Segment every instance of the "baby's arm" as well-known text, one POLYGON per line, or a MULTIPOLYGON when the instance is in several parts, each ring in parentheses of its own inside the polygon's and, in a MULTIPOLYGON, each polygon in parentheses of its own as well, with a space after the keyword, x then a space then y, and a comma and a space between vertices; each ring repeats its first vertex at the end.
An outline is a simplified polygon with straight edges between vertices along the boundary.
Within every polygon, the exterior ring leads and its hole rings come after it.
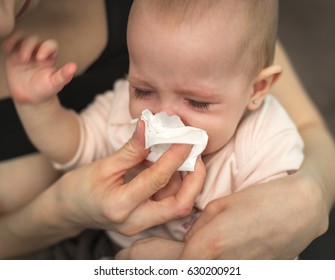
POLYGON ((57 94, 72 78, 76 70, 76 65, 73 63, 66 64, 58 69, 56 66, 56 58, 58 47, 57 43, 52 40, 42 42, 35 36, 25 37, 18 33, 14 33, 4 42, 4 49, 7 54, 6 63, 7 78, 10 91, 19 115, 26 131, 31 140, 38 149, 52 159, 61 163, 67 162, 75 154, 79 141, 79 124, 75 113, 62 107, 58 99, 57 94))

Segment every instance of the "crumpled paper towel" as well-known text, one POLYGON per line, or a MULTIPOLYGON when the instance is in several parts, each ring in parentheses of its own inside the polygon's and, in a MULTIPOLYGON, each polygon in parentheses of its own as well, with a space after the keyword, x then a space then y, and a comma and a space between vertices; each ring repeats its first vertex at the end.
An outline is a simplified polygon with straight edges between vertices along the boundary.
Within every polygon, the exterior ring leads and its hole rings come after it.
POLYGON ((146 148, 150 148, 150 152, 147 158, 148 161, 154 162, 173 144, 191 144, 193 147, 188 157, 178 170, 181 171, 194 171, 196 160, 199 155, 203 152, 206 147, 208 140, 208 134, 203 130, 189 126, 185 126, 179 117, 175 115, 173 116, 168 116, 164 111, 154 115, 147 109, 142 112, 141 118, 145 123, 145 142, 146 148))

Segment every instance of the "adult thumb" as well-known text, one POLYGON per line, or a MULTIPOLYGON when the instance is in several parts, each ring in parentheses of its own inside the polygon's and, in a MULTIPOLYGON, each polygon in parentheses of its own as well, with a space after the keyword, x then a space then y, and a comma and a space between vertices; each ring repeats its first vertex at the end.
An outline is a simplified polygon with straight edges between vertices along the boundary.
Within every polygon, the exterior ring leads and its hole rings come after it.
POLYGON ((114 155, 114 160, 118 169, 127 171, 131 168, 137 165, 143 161, 147 157, 149 150, 145 148, 145 139, 144 141, 145 126, 143 121, 139 120, 136 127, 135 131, 131 138, 124 144, 122 148, 117 151, 114 155))

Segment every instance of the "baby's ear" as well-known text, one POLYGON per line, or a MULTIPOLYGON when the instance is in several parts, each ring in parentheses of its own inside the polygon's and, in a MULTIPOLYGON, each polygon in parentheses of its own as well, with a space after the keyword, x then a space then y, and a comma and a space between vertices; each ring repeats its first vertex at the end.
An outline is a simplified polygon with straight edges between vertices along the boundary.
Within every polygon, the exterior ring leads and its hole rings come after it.
POLYGON ((248 104, 248 109, 250 110, 254 110, 258 108, 262 103, 265 97, 269 90, 273 85, 279 78, 282 72, 282 67, 278 65, 272 65, 268 67, 261 70, 261 71, 255 80, 253 84, 253 91, 248 104))

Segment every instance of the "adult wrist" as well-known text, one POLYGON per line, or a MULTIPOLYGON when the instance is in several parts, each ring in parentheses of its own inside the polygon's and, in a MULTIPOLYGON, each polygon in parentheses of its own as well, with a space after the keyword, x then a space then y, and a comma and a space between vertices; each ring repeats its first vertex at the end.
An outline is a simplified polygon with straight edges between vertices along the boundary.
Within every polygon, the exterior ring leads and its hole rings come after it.
POLYGON ((53 231, 57 232, 57 231, 61 232, 68 237, 76 236, 85 229, 74 217, 76 217, 78 213, 75 213, 74 204, 71 200, 71 196, 69 192, 71 186, 67 186, 66 184, 63 184, 64 178, 68 174, 64 174, 55 184, 48 189, 52 192, 52 201, 49 205, 50 211, 53 215, 54 219, 50 219, 50 217, 45 217, 45 221, 50 227, 53 231))
POLYGON ((316 238, 323 234, 327 231, 329 224, 329 216, 330 210, 328 202, 327 194, 321 180, 314 173, 315 169, 310 170, 305 164, 300 171, 301 173, 298 172, 298 181, 294 184, 298 187, 298 191, 305 201, 304 204, 311 210, 307 213, 311 215, 309 224, 314 228, 314 238, 316 238))

